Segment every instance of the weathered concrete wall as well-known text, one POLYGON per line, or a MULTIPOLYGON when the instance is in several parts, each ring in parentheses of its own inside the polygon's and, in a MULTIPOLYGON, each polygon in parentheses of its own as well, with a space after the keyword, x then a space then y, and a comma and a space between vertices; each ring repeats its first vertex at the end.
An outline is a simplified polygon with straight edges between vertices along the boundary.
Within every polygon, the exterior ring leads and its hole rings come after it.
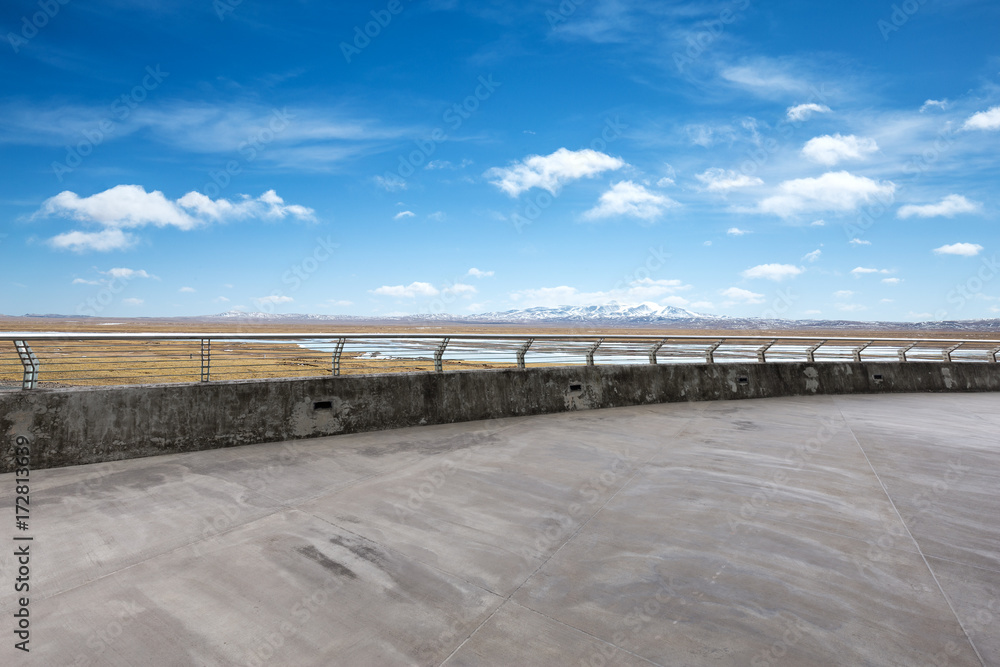
POLYGON ((1000 391, 1000 363, 808 363, 643 365, 541 368, 534 369, 379 375, 194 384, 22 391, 0 394, 0 472, 13 471, 14 440, 18 435, 30 438, 33 468, 53 467, 300 438, 490 418, 653 403, 816 394, 951 391, 1000 391))

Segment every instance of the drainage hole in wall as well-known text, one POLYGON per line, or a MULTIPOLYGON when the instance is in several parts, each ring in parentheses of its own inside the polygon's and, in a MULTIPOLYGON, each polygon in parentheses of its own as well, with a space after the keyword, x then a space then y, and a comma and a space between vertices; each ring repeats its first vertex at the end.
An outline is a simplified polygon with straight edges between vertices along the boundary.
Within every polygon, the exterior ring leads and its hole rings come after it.
POLYGON ((332 401, 317 401, 313 403, 313 410, 332 410, 332 401))
POLYGON ((741 376, 737 378, 737 383, 743 385, 747 385, 749 382, 749 378, 746 376, 741 376))
POLYGON ((582 384, 570 384, 570 388, 569 386, 570 391, 582 391, 582 384))
POLYGON ((883 375, 881 374, 874 374, 873 377, 874 380, 878 381, 882 381, 883 379, 883 375))

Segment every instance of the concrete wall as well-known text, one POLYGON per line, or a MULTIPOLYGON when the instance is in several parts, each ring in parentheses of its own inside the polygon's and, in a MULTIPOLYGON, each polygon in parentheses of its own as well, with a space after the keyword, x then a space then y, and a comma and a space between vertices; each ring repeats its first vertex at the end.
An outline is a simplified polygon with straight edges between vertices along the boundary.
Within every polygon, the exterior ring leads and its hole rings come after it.
POLYGON ((0 473, 13 470, 15 437, 26 436, 31 442, 32 468, 54 467, 274 441, 422 425, 652 403, 817 394, 952 391, 1000 391, 1000 363, 827 363, 768 363, 602 366, 331 377, 327 378, 22 391, 0 394, 0 473))

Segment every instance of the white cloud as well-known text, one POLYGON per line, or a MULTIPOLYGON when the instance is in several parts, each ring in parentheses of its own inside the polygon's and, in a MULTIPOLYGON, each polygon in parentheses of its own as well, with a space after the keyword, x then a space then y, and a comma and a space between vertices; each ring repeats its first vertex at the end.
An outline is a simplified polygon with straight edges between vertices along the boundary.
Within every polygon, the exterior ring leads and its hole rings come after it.
POLYGON ((927 99, 919 109, 921 114, 929 109, 934 108, 946 109, 948 106, 948 100, 937 100, 927 99))
POLYGON ((901 283, 902 279, 894 277, 892 278, 885 278, 880 281, 883 283, 893 285, 901 283))
POLYGON ((759 203, 758 210, 764 213, 772 213, 782 217, 789 217, 798 213, 816 211, 853 211, 863 204, 871 202, 877 199, 892 201, 896 185, 890 181, 880 182, 844 171, 824 173, 821 177, 796 179, 782 182, 779 186, 780 193, 767 198, 759 203))
POLYGON ((156 279, 158 280, 158 278, 144 270, 135 270, 123 267, 116 267, 100 273, 113 277, 126 280, 130 280, 135 278, 156 279))
POLYGON ((821 249, 817 249, 810 252, 803 256, 803 260, 811 262, 814 262, 818 260, 822 253, 821 249))
POLYGON ((478 290, 472 285, 460 283, 454 283, 443 288, 442 292, 446 294, 467 295, 475 294, 478 290))
POLYGON ((590 220, 617 216, 629 216, 647 220, 652 220, 661 216, 668 208, 681 205, 671 198, 651 192, 642 186, 629 181, 622 181, 613 185, 611 189, 603 193, 600 198, 597 206, 585 212, 583 217, 590 220))
POLYGON ((956 255, 969 257, 978 255, 983 249, 982 245, 970 243, 955 243, 948 245, 944 245, 933 250, 934 254, 939 254, 956 255))
POLYGON ((740 236, 744 235, 752 233, 746 230, 743 230, 737 227, 732 227, 727 230, 727 235, 734 236, 740 236))
POLYGON ((977 212, 981 207, 981 203, 970 201, 960 195, 952 194, 945 197, 938 204, 912 205, 901 206, 897 212, 897 217, 904 219, 915 216, 924 218, 941 216, 951 218, 958 214, 977 212))
POLYGON ((849 272, 856 277, 860 277, 862 275, 879 273, 884 274, 888 274, 892 272, 886 269, 880 269, 864 267, 856 267, 849 272))
POLYGON ((567 286, 547 287, 517 291, 511 294, 510 298, 524 307, 544 307, 602 305, 614 301, 625 304, 633 304, 653 302, 657 305, 671 305, 679 307, 688 307, 689 301, 676 294, 692 287, 676 279, 666 279, 656 280, 645 278, 632 281, 626 287, 607 291, 581 292, 575 288, 567 286))
POLYGON ((196 291, 194 288, 186 286, 182 287, 178 290, 178 291, 182 293, 195 293, 196 291))
POLYGON ((754 293, 754 292, 736 287, 731 287, 720 291, 720 294, 734 301, 751 304, 759 304, 764 302, 765 298, 763 294, 754 293))
POLYGON ((617 170, 626 165, 624 160, 589 149, 571 151, 565 148, 561 148, 547 156, 532 155, 507 167, 494 167, 484 173, 491 183, 509 195, 515 197, 534 187, 542 188, 554 195, 564 184, 577 179, 595 176, 607 170, 617 170))
POLYGON ((494 271, 484 271, 474 267, 469 269, 466 275, 478 278, 490 277, 494 276, 494 271))
POLYGON ((823 220, 817 220, 810 223, 810 226, 821 227, 826 225, 826 222, 823 220))
POLYGON ((415 213, 409 210, 405 210, 400 212, 395 215, 393 219, 397 220, 409 217, 415 217, 415 213))
POLYGON ((443 221, 447 218, 446 214, 442 211, 435 211, 427 216, 427 219, 439 222, 443 221))
POLYGON ((383 176, 375 176, 373 180, 377 186, 389 192, 393 192, 407 189, 407 185, 406 181, 399 177, 390 175, 388 178, 383 176))
POLYGON ((807 103, 793 106, 788 108, 786 116, 789 121, 796 122, 807 120, 814 113, 828 113, 832 111, 828 106, 814 103, 807 103))
POLYGON ((72 231, 59 234, 48 241, 50 245, 58 249, 66 249, 78 252, 92 250, 101 252, 126 249, 132 246, 136 241, 135 236, 125 233, 119 229, 106 229, 99 232, 92 232, 72 231))
POLYGON ((783 264, 764 264, 753 267, 742 272, 742 275, 746 278, 755 279, 760 278, 778 281, 801 274, 804 270, 798 266, 783 264))
POLYGON ((792 73, 790 68, 785 64, 777 60, 765 58, 757 58, 744 64, 723 69, 720 74, 723 79, 765 97, 785 96, 789 93, 801 93, 808 89, 809 85, 806 81, 792 73))
POLYGON ((969 117, 962 126, 962 130, 996 130, 1000 129, 1000 106, 996 106, 984 111, 976 113, 969 117))
POLYGON ((224 199, 213 200, 198 192, 190 192, 175 201, 168 200, 160 191, 147 192, 141 185, 119 185, 88 197, 82 197, 70 191, 64 191, 45 201, 33 217, 60 217, 101 226, 102 231, 90 232, 76 230, 60 234, 49 240, 49 244, 59 249, 108 251, 128 248, 137 240, 122 230, 150 225, 158 227, 175 227, 182 230, 189 230, 209 222, 253 217, 266 218, 282 218, 289 216, 309 220, 313 219, 312 209, 297 205, 287 205, 272 189, 254 199, 245 195, 235 202, 224 199))
POLYGON ((872 245, 870 241, 860 239, 856 238, 852 238, 849 242, 850 245, 859 246, 868 246, 872 245))
POLYGON ((845 136, 838 134, 833 135, 824 135, 810 139, 803 147, 802 153, 806 158, 823 165, 832 166, 844 160, 850 159, 859 160, 878 150, 878 146, 874 139, 852 135, 845 136))
POLYGON ((72 284, 100 285, 103 285, 102 281, 94 280, 88 280, 80 278, 75 278, 72 282, 72 284))
POLYGON ((222 296, 219 296, 212 300, 215 302, 223 303, 227 303, 231 300, 226 297, 222 296))
POLYGON ((841 290, 834 292, 834 297, 838 299, 844 299, 852 297, 856 293, 850 290, 841 290))
POLYGON ((439 294, 439 290, 429 283, 423 282, 413 282, 409 285, 383 286, 371 291, 375 294, 403 298, 415 298, 419 296, 435 296, 439 294))
POLYGON ((132 306, 140 306, 144 304, 144 300, 140 298, 129 297, 131 298, 126 298, 122 299, 122 304, 132 306))
POLYGON ((268 304, 272 304, 274 305, 292 302, 294 300, 291 296, 275 295, 271 295, 269 296, 253 298, 251 300, 259 305, 268 304))
POLYGON ((659 187, 665 187, 670 186, 675 184, 675 179, 668 177, 662 177, 655 183, 659 187))
POLYGON ((746 175, 733 170, 726 170, 718 168, 711 168, 700 174, 696 175, 697 179, 704 183, 706 191, 723 192, 732 189, 761 185, 765 182, 759 178, 746 175))

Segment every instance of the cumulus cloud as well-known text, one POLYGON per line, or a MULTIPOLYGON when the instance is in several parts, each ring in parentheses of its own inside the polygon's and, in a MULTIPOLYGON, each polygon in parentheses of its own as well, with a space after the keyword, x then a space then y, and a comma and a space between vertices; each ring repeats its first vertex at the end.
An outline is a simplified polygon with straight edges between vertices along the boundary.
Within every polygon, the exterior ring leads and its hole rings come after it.
POLYGON ((872 242, 864 240, 857 238, 852 238, 849 242, 850 245, 859 246, 870 246, 872 242))
POLYGON ((783 264, 762 264, 743 271, 742 274, 745 278, 755 279, 760 278, 777 281, 781 281, 787 278, 794 277, 802 273, 804 269, 793 265, 783 264))
POLYGON ((788 108, 786 116, 789 121, 796 122, 804 121, 811 117, 815 113, 828 113, 832 111, 828 106, 815 103, 807 103, 793 106, 788 108))
POLYGON ((857 267, 852 269, 850 273, 856 277, 860 277, 861 275, 881 273, 879 274, 888 274, 892 272, 886 269, 881 269, 865 267, 857 267))
POLYGON ((494 271, 484 271, 474 267, 469 269, 466 275, 478 278, 492 277, 494 275, 494 271))
POLYGON ((379 176, 375 176, 373 179, 374 183, 379 187, 389 192, 393 192, 407 189, 407 185, 406 181, 399 177, 390 175, 389 177, 379 176))
POLYGON ((626 304, 633 304, 651 302, 656 306, 670 305, 678 307, 687 307, 690 302, 676 293, 692 288, 679 280, 675 279, 652 280, 650 277, 631 281, 627 286, 607 291, 582 292, 575 288, 567 286, 547 287, 517 291, 511 294, 510 298, 524 307, 546 307, 603 305, 613 301, 626 304))
POLYGON ((724 296, 734 301, 750 304, 759 304, 764 302, 765 298, 763 294, 754 293, 752 291, 736 287, 731 287, 719 292, 724 296))
POLYGON ((135 278, 154 279, 158 279, 157 277, 144 270, 138 270, 122 267, 116 267, 100 273, 108 276, 125 280, 130 280, 135 278))
POLYGON ((465 295, 469 295, 477 293, 477 288, 472 285, 460 283, 454 283, 443 288, 442 292, 446 294, 465 295))
POLYGON ((942 199, 939 203, 922 205, 909 205, 901 206, 897 212, 897 217, 904 219, 915 216, 924 218, 933 217, 953 217, 958 214, 977 212, 981 207, 980 203, 971 201, 962 196, 955 194, 951 194, 942 199))
POLYGON ((412 282, 410 285, 382 286, 372 291, 374 294, 402 298, 414 298, 422 296, 432 297, 440 294, 439 290, 429 283, 423 282, 412 282))
POLYGON ((46 200, 32 218, 58 217, 103 227, 100 231, 85 231, 75 230, 57 235, 49 240, 49 244, 60 249, 105 251, 123 249, 135 244, 136 238, 122 230, 148 226, 167 227, 188 230, 212 222, 249 218, 264 218, 281 219, 288 216, 308 220, 313 219, 313 210, 303 206, 286 204, 272 189, 255 198, 244 195, 236 201, 221 199, 214 200, 198 192, 190 192, 173 202, 158 190, 148 192, 140 185, 119 185, 87 197, 81 197, 72 191, 64 191, 46 200))
POLYGON ((726 170, 719 168, 711 168, 700 174, 696 175, 696 178, 705 184, 705 191, 723 192, 732 189, 761 185, 765 182, 759 178, 746 175, 733 170, 726 170))
POLYGON ((799 213, 821 211, 837 211, 846 212, 855 210, 862 205, 876 200, 891 201, 894 195, 895 184, 889 181, 881 182, 844 171, 826 173, 819 177, 796 179, 782 182, 778 187, 780 194, 774 195, 765 199, 758 204, 758 211, 765 213, 772 213, 782 217, 790 217, 799 213))
POLYGON ((955 244, 944 245, 933 250, 934 254, 945 255, 956 255, 969 257, 978 255, 983 249, 982 245, 970 243, 953 243, 955 244))
POLYGON ((857 160, 863 159, 878 150, 878 146, 874 139, 852 135, 824 135, 810 139, 803 147, 802 153, 806 158, 823 165, 832 166, 844 160, 852 159, 857 160))
POLYGON ((613 185, 611 189, 602 194, 597 205, 584 213, 584 218, 592 220, 616 216, 626 216, 635 217, 645 220, 652 220, 661 216, 667 209, 681 204, 666 196, 651 192, 641 185, 628 181, 622 181, 613 185))
POLYGON ((996 130, 1000 129, 1000 106, 996 106, 984 111, 976 113, 969 117, 962 126, 962 130, 996 130))
POLYGON ((182 293, 194 293, 197 291, 193 288, 188 286, 183 286, 185 287, 181 287, 178 291, 182 293))
POLYGON ((929 109, 934 108, 946 109, 948 106, 948 100, 936 100, 928 99, 922 105, 919 110, 922 113, 929 109))
POLYGON ((394 215, 394 220, 398 220, 409 217, 413 217, 416 215, 412 211, 406 210, 398 213, 394 215))
POLYGON ((484 173, 491 183, 510 196, 515 197, 532 188, 538 187, 555 194, 566 183, 583 178, 592 177, 609 170, 617 170, 626 165, 624 160, 590 149, 576 151, 560 148, 548 156, 531 155, 506 167, 493 167, 484 173))
POLYGON ((275 295, 268 295, 270 296, 258 297, 251 299, 259 305, 263 305, 267 304, 274 305, 292 302, 294 300, 291 296, 275 295))
POLYGON ((817 249, 804 255, 802 259, 806 261, 813 262, 818 260, 822 253, 821 249, 817 249))
POLYGON ((752 233, 747 230, 744 230, 737 227, 732 227, 727 230, 727 235, 734 236, 740 236, 752 233))

